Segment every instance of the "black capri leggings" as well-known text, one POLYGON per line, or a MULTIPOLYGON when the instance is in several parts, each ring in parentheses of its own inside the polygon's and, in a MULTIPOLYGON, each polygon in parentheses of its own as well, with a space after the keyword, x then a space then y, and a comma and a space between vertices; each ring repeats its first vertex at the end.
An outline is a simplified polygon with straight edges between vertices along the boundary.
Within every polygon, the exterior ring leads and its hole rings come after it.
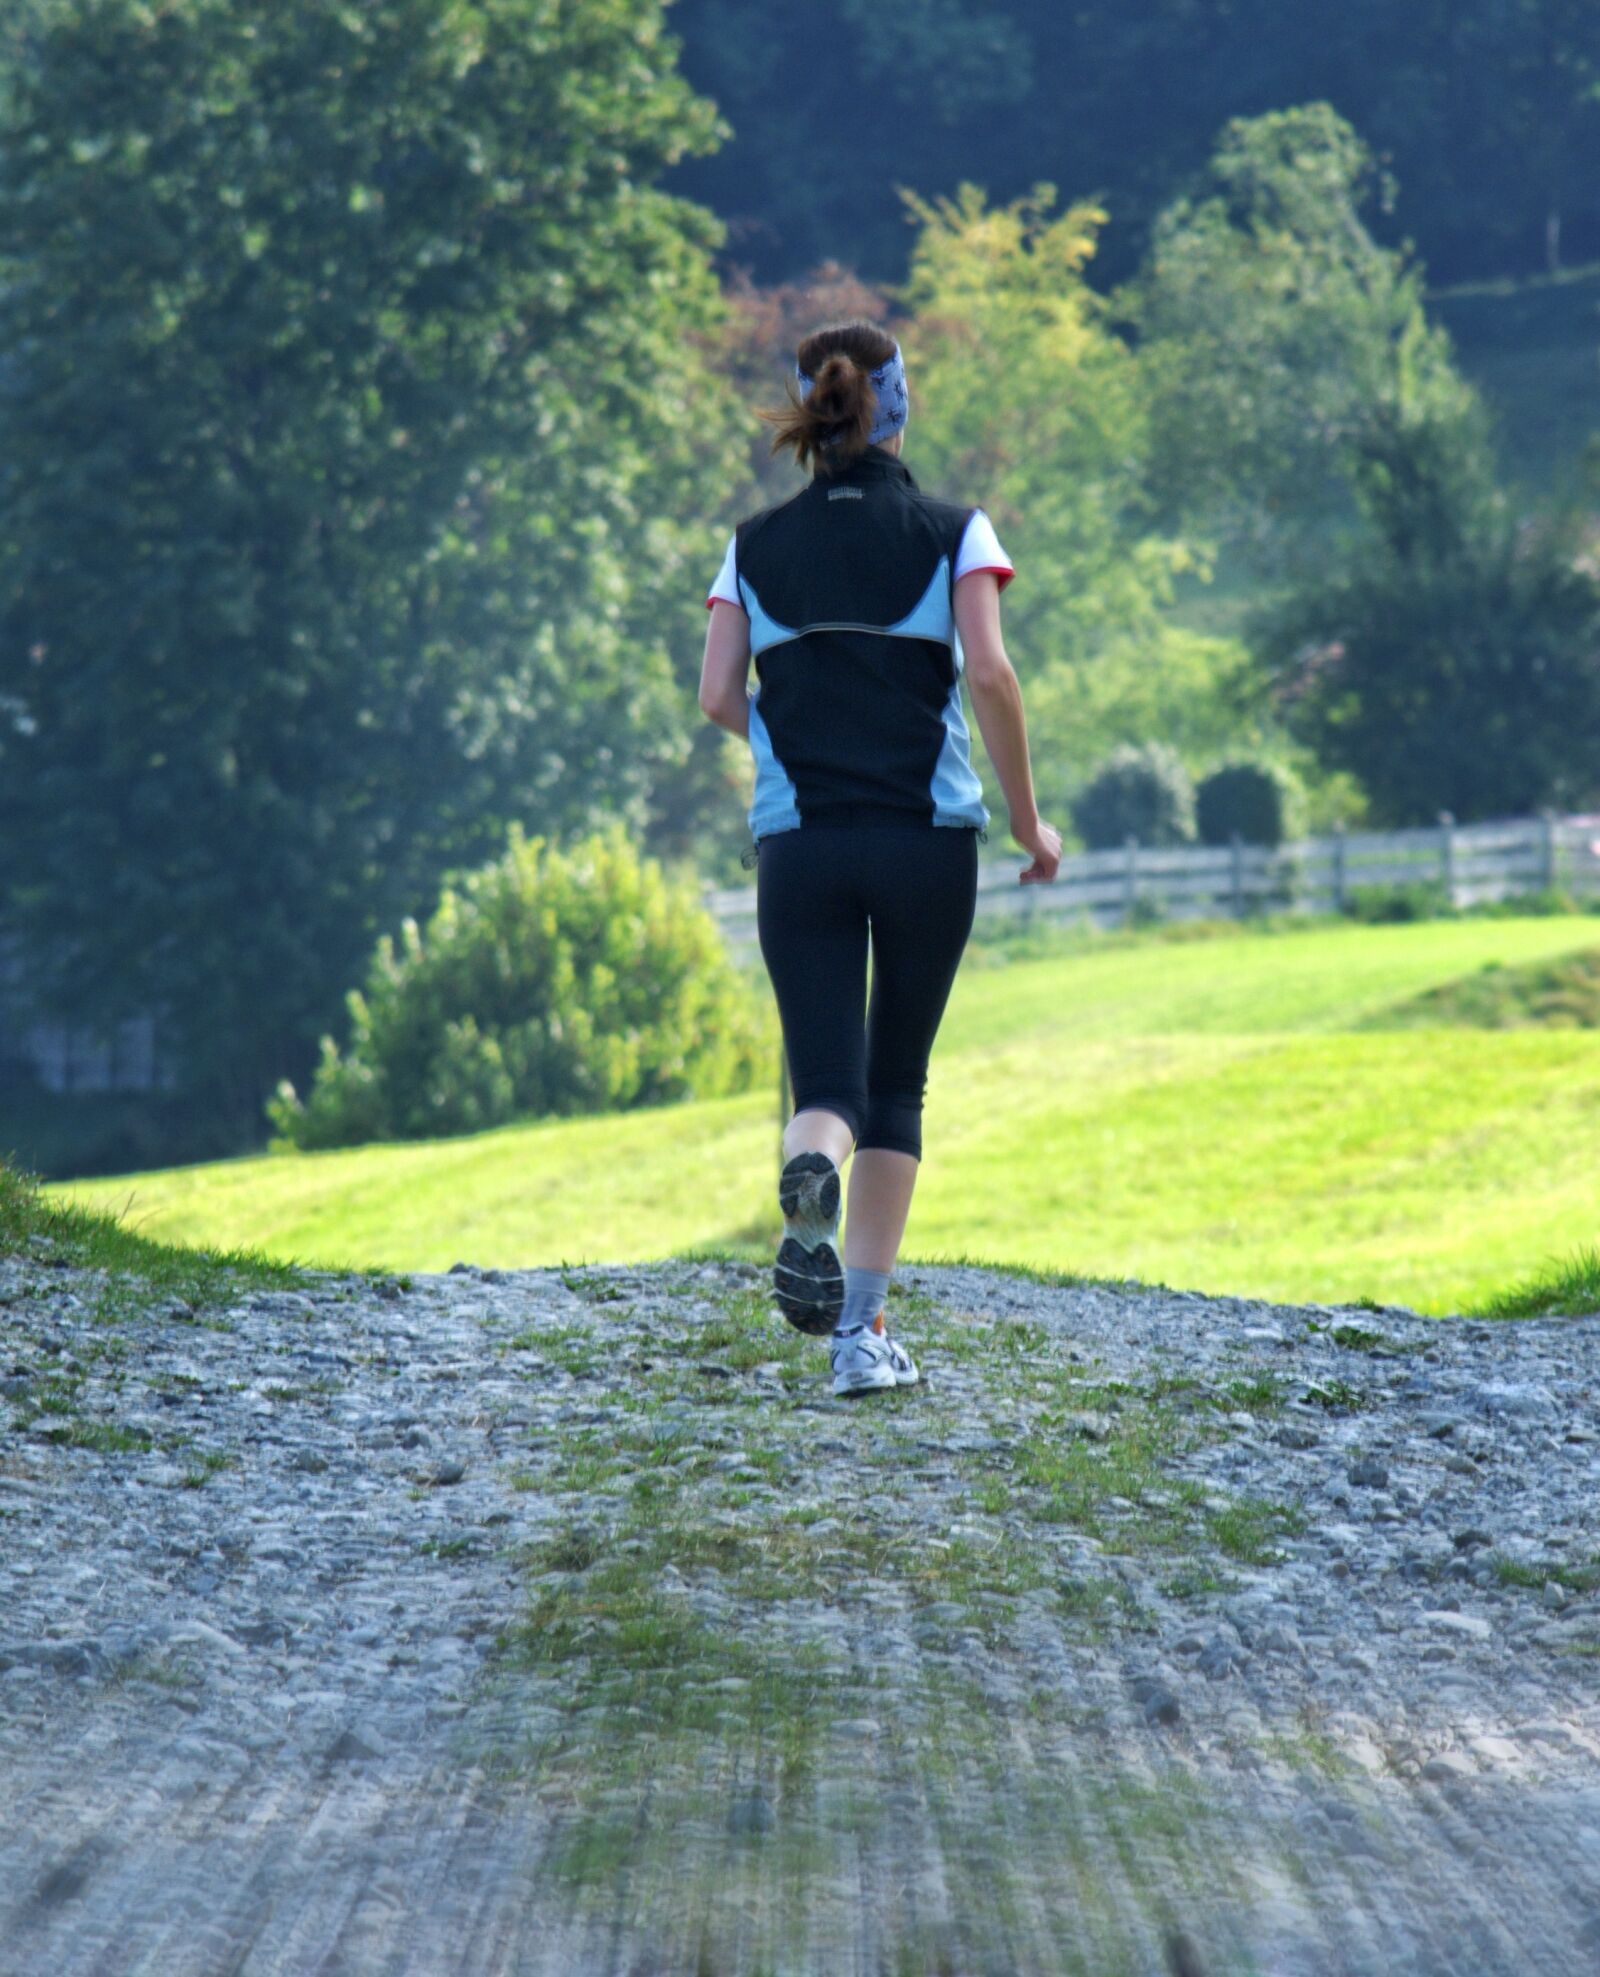
POLYGON ((970 828, 911 824, 803 826, 762 837, 759 844, 757 905, 760 946, 777 999, 797 1111, 816 1106, 836 1112, 849 1123, 859 1148, 880 1147, 922 1156, 921 1122, 929 1057, 975 914, 978 834, 970 828), (869 932, 873 964, 871 1004, 866 1008, 869 932))

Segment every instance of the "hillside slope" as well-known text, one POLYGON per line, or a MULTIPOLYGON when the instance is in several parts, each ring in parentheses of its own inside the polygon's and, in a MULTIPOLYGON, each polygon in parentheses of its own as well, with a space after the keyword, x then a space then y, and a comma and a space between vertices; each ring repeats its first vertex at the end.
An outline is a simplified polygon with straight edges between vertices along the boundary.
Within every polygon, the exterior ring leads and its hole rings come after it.
MULTIPOLYGON (((1253 1295, 1398 1300, 1426 1310, 1459 1309, 1594 1236, 1593 1175, 1600 1152, 1600 1054, 1583 1032, 1360 1031, 1383 1010, 1496 961, 1519 964, 1595 944, 1596 919, 1578 916, 1385 927, 1322 926, 1292 933, 1097 947, 1047 960, 963 967, 934 1059, 926 1123, 927 1160, 907 1236, 908 1255, 981 1259, 1253 1295)), ((706 1247, 756 1257, 770 1250, 777 1132, 775 1075, 772 1092, 645 1113, 550 1122, 446 1142, 235 1162, 72 1187, 68 1197, 120 1209, 154 1236, 405 1269, 639 1259, 706 1247)))

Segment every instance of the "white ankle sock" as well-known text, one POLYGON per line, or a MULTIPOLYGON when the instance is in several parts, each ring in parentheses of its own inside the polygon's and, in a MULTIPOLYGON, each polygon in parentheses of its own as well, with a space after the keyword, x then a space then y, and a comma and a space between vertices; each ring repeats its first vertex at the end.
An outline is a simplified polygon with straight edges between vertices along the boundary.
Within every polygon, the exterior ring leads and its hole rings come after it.
POLYGON ((835 1336, 863 1326, 870 1326, 884 1305, 892 1273, 880 1273, 846 1266, 844 1303, 835 1331, 835 1336))

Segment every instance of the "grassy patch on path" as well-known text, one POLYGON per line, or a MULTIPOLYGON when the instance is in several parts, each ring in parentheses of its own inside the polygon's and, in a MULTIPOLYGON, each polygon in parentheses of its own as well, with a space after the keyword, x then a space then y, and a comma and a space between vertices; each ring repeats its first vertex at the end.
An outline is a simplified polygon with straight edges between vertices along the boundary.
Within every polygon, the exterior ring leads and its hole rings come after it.
POLYGON ((112 1213, 69 1202, 42 1191, 30 1178, 0 1163, 0 1259, 18 1257, 44 1269, 72 1267, 104 1273, 101 1316, 123 1315, 124 1307, 157 1302, 198 1314, 246 1288, 280 1289, 296 1287, 304 1274, 294 1263, 250 1249, 216 1250, 154 1240, 112 1213))
MULTIPOLYGON (((1568 915, 1378 926, 1318 925, 1294 933, 1076 944, 1058 957, 1015 961, 979 956, 959 977, 933 1062, 926 1122, 927 1157, 905 1242, 908 1258, 960 1258, 1291 1300, 1403 1302, 1436 1313, 1476 1308, 1545 1257, 1565 1257, 1595 1234, 1592 1174, 1600 1151, 1600 1059, 1581 1030, 1376 1029, 1386 1013, 1485 967, 1542 965, 1595 944, 1594 916, 1568 915)), ((132 1226, 154 1236, 367 1266, 440 1270, 458 1259, 506 1266, 646 1259, 701 1248, 757 1258, 771 1253, 777 1130, 775 1090, 651 1112, 532 1124, 454 1141, 247 1160, 76 1186, 60 1197, 128 1212, 132 1226)))
MULTIPOLYGON (((994 1827, 1025 1794, 1030 1832, 1077 1845, 1079 1761, 1098 1715, 1078 1677, 1152 1625, 1126 1568, 1142 1559, 1198 1597, 1273 1566, 1302 1520, 1297 1506, 1227 1496, 1184 1475, 1186 1457, 1232 1431, 1226 1414, 1242 1400, 1273 1406, 1272 1386, 1171 1375, 1113 1380, 1061 1335, 896 1292, 894 1308, 937 1321, 940 1361, 932 1383, 851 1405, 827 1397, 819 1349, 778 1322, 763 1284, 709 1289, 700 1271, 673 1265, 633 1296, 598 1275, 574 1279, 595 1335, 583 1368, 568 1366, 568 1322, 534 1325, 505 1349, 536 1397, 567 1366, 581 1409, 562 1390, 530 1432, 511 1480, 540 1506, 540 1533, 521 1553, 528 1604, 498 1640, 497 1666, 530 1729, 495 1754, 505 1782, 537 1790, 553 1819, 550 1862, 576 1909, 614 1915, 619 1873, 648 1913, 706 1917, 712 1969, 780 1968, 729 1936, 733 1917, 760 1917, 759 1935, 791 1952, 823 1886, 891 1829, 914 1852, 937 1843, 949 1875, 956 1969, 1047 1870, 1034 1840, 991 1863, 994 1827)), ((1122 1969, 1086 1938, 1082 1970, 1122 1969)))
POLYGON ((1589 1244, 1567 1259, 1552 1258, 1539 1271, 1484 1300, 1479 1316, 1509 1319, 1541 1315, 1578 1316, 1600 1312, 1600 1250, 1589 1244))
POLYGON ((110 1458, 160 1449, 189 1463, 183 1484, 199 1489, 235 1458, 219 1452, 195 1451, 186 1433, 160 1433, 85 1416, 80 1407, 91 1370, 103 1370, 114 1389, 120 1389, 138 1321, 153 1315, 177 1323, 227 1327, 222 1309, 243 1291, 295 1288, 305 1274, 288 1263, 245 1252, 219 1253, 151 1241, 106 1215, 49 1201, 30 1179, 0 1164, 0 1262, 13 1266, 0 1288, 0 1339, 5 1337, 5 1308, 13 1296, 47 1305, 58 1272, 73 1272, 65 1279, 74 1300, 85 1306, 95 1328, 66 1354, 59 1340, 28 1352, 34 1371, 0 1418, 0 1429, 31 1430, 56 1445, 110 1458))

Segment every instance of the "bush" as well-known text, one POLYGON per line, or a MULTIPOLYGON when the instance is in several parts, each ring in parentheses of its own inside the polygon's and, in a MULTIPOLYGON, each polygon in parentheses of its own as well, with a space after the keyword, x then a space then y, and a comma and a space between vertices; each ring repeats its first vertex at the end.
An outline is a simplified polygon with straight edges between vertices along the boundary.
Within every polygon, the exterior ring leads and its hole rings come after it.
POLYGON ((1500 899, 1482 900, 1460 910, 1465 918, 1505 918, 1567 916, 1584 913, 1600 914, 1600 896, 1579 897, 1562 886, 1509 894, 1500 899))
POLYGON ((1194 840, 1194 793, 1190 778, 1176 752, 1161 743, 1116 748, 1070 806, 1074 823, 1084 843, 1092 850, 1120 847, 1131 834, 1146 846, 1176 845, 1194 840))
POLYGON ((1298 835, 1302 809, 1299 786, 1286 770, 1274 763, 1236 762, 1222 766, 1202 780, 1196 789, 1196 822, 1201 841, 1210 846, 1228 845, 1236 834, 1246 844, 1276 848, 1289 837, 1298 835))
POLYGON ((1454 912, 1443 884, 1437 880, 1389 884, 1356 885, 1347 889, 1343 911, 1346 917, 1368 924, 1400 924, 1453 916, 1454 912))
POLYGON ((768 1073, 777 1045, 775 1023, 728 957, 719 930, 690 884, 667 882, 655 860, 641 860, 619 827, 562 850, 514 830, 505 856, 444 893, 424 932, 407 920, 399 952, 387 936, 377 945, 364 992, 350 994, 351 1038, 345 1054, 328 1037, 306 1101, 285 1084, 267 1110, 283 1137, 304 1149, 471 1132, 526 1116, 564 1115, 666 1103, 745 1090, 768 1073))

